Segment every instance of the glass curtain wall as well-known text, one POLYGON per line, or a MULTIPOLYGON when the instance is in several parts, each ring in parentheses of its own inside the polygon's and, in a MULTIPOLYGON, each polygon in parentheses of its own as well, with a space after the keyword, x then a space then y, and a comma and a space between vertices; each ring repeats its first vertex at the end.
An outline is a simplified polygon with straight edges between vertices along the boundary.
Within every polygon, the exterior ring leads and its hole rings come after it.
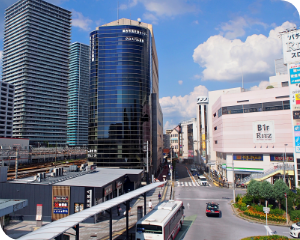
POLYGON ((99 166, 107 167, 112 166, 116 167, 141 168, 144 166, 144 159, 146 156, 146 142, 150 140, 150 113, 149 98, 151 91, 151 80, 150 75, 151 55, 151 34, 149 30, 143 27, 128 25, 120 25, 116 26, 103 26, 90 33, 91 47, 90 97, 89 128, 89 161, 96 163, 99 166))

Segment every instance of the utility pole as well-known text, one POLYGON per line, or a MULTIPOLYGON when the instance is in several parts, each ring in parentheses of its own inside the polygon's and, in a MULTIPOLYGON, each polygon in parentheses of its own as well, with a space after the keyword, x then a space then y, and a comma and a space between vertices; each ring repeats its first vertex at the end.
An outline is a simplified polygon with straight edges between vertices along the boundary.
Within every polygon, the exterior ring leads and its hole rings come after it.
POLYGON ((288 204, 287 197, 287 193, 285 193, 286 203, 286 223, 288 226, 288 204))
POLYGON ((284 175, 284 183, 286 183, 285 171, 285 167, 286 155, 286 146, 289 144, 284 144, 285 146, 285 155, 283 161, 284 175))
POLYGON ((16 148, 16 154, 15 169, 15 179, 17 179, 18 175, 18 166, 19 154, 19 150, 17 146, 16 148))
POLYGON ((147 164, 146 168, 147 174, 146 173, 147 180, 147 184, 149 184, 149 177, 148 162, 148 140, 147 142, 147 147, 146 152, 147 150, 146 155, 146 166, 147 164))
POLYGON ((233 153, 232 155, 232 164, 233 178, 233 202, 235 203, 236 202, 235 199, 235 179, 234 166, 233 153))
POLYGON ((56 169, 56 165, 57 151, 57 144, 56 142, 55 153, 55 167, 56 169))

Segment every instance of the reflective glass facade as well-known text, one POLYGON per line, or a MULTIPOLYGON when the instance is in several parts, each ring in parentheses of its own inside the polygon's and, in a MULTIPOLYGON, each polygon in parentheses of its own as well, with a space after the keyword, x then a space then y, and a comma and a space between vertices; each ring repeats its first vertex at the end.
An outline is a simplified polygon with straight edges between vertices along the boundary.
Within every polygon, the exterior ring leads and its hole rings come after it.
POLYGON ((22 138, 30 138, 30 144, 45 142, 43 144, 65 144, 67 140, 67 129, 68 73, 69 52, 71 28, 71 12, 41 0, 21 0, 6 9, 5 16, 4 50, 3 55, 3 71, 2 80, 15 86, 14 110, 13 123, 13 137, 22 138))
POLYGON ((90 50, 89 46, 81 43, 76 42, 70 45, 69 79, 68 88, 68 110, 67 133, 67 144, 71 146, 88 145, 88 122, 89 92, 89 56, 90 50))
POLYGON ((95 162, 99 166, 111 166, 137 168, 143 168, 146 156, 146 142, 149 141, 149 152, 151 148, 150 137, 150 95, 152 91, 151 74, 152 65, 151 52, 151 32, 145 27, 129 25, 119 25, 115 26, 101 26, 90 34, 91 44, 90 98, 89 125, 89 161, 95 162))

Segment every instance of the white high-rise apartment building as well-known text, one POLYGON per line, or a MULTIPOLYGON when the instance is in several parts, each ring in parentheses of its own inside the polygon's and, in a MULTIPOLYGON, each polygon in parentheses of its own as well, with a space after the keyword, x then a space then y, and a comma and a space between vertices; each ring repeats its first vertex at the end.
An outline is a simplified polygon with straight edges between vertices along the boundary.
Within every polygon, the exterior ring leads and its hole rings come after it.
POLYGON ((71 12, 62 8, 41 0, 20 0, 5 10, 5 18, 4 46, 3 59, 3 71, 2 80, 15 86, 13 130, 13 137, 24 138, 30 139, 30 144, 65 144, 67 140, 67 110, 68 92, 69 52, 71 28, 71 12))
POLYGON ((13 105, 14 95, 14 85, 0 81, 0 137, 12 138, 13 116, 13 109, 14 103, 13 105))

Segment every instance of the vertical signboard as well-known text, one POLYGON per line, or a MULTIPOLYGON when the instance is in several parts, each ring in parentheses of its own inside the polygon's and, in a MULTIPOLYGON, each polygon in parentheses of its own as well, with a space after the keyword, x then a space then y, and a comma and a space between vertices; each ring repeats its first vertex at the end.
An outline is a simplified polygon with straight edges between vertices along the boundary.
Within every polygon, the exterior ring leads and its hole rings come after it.
POLYGON ((69 215, 70 197, 70 186, 52 186, 52 220, 54 221, 65 217, 69 215))
POLYGON ((40 204, 37 204, 36 209, 36 221, 38 221, 42 220, 42 206, 44 205, 40 204))
POLYGON ((299 89, 300 83, 300 30, 295 29, 291 30, 288 30, 282 33, 281 34, 282 41, 283 47, 283 53, 284 63, 287 64, 289 77, 290 106, 291 110, 291 114, 294 142, 293 140, 294 154, 295 178, 295 184, 298 188, 298 179, 299 179, 297 163, 296 159, 299 157, 297 153, 300 153, 300 136, 298 136, 298 128, 296 128, 300 123, 300 87, 299 89))
POLYGON ((85 201, 86 208, 89 208, 93 206, 93 189, 91 188, 85 188, 86 197, 85 195, 86 203, 85 201))

